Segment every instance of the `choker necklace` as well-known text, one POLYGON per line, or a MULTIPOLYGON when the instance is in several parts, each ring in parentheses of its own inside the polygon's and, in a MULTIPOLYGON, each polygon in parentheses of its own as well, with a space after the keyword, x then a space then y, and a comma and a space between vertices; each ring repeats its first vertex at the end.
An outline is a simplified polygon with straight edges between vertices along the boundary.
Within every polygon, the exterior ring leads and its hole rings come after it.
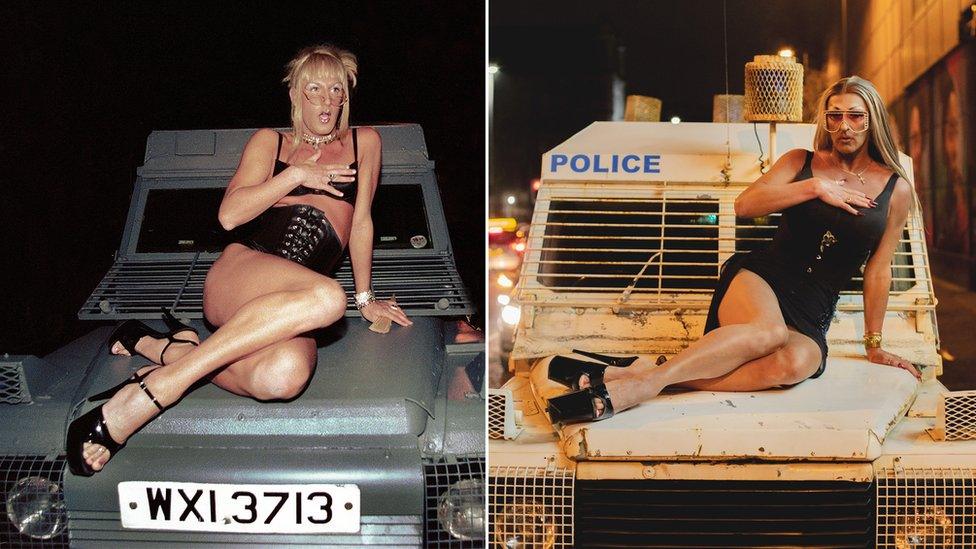
POLYGON ((845 172, 855 176, 858 178, 862 186, 866 184, 862 174, 866 172, 870 168, 871 164, 870 159, 867 165, 864 169, 857 173, 851 171, 844 168, 836 161, 832 155, 829 155, 829 157, 836 167, 845 172))
POLYGON ((334 130, 333 132, 321 137, 315 137, 303 132, 302 137, 302 141, 311 145, 314 149, 318 149, 320 145, 328 144, 336 140, 338 136, 338 131, 334 130))

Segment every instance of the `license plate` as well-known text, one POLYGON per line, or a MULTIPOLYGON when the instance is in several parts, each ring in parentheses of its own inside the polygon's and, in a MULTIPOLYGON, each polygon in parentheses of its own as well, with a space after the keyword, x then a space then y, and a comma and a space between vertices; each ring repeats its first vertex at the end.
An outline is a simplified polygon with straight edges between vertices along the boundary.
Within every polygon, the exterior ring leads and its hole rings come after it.
POLYGON ((254 533, 354 533, 360 530, 360 491, 357 485, 314 484, 219 484, 141 481, 127 481, 118 484, 119 506, 123 528, 254 533))

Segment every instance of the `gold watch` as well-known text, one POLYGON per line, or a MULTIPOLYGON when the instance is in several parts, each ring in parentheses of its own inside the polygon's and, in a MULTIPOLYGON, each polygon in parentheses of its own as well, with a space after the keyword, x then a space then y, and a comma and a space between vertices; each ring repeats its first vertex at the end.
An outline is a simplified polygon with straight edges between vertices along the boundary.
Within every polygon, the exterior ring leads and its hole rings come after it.
POLYGON ((866 332, 863 338, 865 348, 880 348, 882 339, 882 332, 866 332))

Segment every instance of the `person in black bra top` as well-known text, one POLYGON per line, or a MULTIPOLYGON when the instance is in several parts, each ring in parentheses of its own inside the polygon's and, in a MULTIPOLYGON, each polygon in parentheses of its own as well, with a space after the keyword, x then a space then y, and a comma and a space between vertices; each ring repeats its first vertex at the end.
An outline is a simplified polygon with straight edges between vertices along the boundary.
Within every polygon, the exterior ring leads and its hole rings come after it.
POLYGON ((112 346, 115 353, 160 357, 156 364, 140 369, 130 380, 106 392, 109 400, 69 425, 67 447, 69 465, 76 474, 89 475, 101 469, 132 433, 182 396, 191 385, 205 377, 228 391, 261 400, 293 399, 306 387, 316 365, 316 343, 307 333, 338 321, 346 311, 346 296, 340 284, 328 276, 348 245, 354 276, 357 307, 368 322, 385 317, 405 327, 412 323, 394 302, 375 300, 370 289, 373 230, 370 209, 381 166, 380 134, 370 127, 349 128, 350 88, 356 85, 357 65, 354 54, 331 46, 306 47, 288 65, 287 82, 291 101, 292 132, 286 135, 267 128, 255 132, 245 147, 238 169, 229 183, 217 215, 221 225, 236 237, 211 268, 204 284, 204 315, 218 329, 201 343, 186 328, 182 338, 156 333, 112 346))
POLYGON ((867 358, 873 362, 900 368, 919 379, 919 373, 911 363, 880 348, 880 337, 891 279, 891 261, 912 206, 918 204, 904 168, 899 163, 884 106, 873 84, 856 76, 842 79, 824 91, 819 100, 814 151, 790 150, 735 200, 736 216, 751 218, 783 212, 772 242, 762 251, 734 254, 724 265, 710 306, 703 337, 659 367, 648 357, 612 358, 576 350, 577 354, 600 362, 565 356, 554 356, 545 367, 548 378, 578 390, 548 400, 548 413, 555 423, 606 419, 621 410, 656 396, 666 387, 674 385, 713 391, 749 391, 793 385, 824 372, 827 353, 826 335, 840 292, 864 264, 865 341, 867 358))

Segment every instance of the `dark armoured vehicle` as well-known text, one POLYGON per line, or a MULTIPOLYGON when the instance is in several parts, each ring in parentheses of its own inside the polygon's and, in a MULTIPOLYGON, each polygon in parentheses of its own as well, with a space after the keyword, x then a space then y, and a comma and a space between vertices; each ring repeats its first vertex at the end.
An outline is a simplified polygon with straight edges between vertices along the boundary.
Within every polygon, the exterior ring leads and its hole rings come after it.
MULTIPOLYGON (((229 238, 216 220, 217 207, 252 130, 153 131, 148 140, 144 164, 138 171, 124 234, 113 265, 78 313, 80 319, 93 322, 93 331, 46 356, 4 356, 0 362, 0 491, 0 547, 138 547, 171 545, 483 547, 484 519, 484 398, 480 393, 449 401, 446 390, 451 378, 473 362, 484 365, 484 340, 464 324, 474 308, 456 269, 434 174, 419 125, 377 126, 383 140, 382 179, 373 207, 375 231, 373 285, 378 297, 394 297, 415 323, 383 334, 371 332, 351 304, 345 319, 319 334, 318 367, 305 393, 291 402, 261 403, 227 393, 212 385, 201 386, 129 440, 126 450, 113 458, 104 471, 89 478, 72 476, 65 466, 63 442, 66 424, 90 407, 85 397, 125 379, 146 360, 112 355, 107 338, 118 321, 137 318, 160 328, 161 307, 169 310, 207 336, 210 332, 202 317, 202 282, 229 238)), ((351 269, 347 258, 334 276, 352 293, 351 269)))

